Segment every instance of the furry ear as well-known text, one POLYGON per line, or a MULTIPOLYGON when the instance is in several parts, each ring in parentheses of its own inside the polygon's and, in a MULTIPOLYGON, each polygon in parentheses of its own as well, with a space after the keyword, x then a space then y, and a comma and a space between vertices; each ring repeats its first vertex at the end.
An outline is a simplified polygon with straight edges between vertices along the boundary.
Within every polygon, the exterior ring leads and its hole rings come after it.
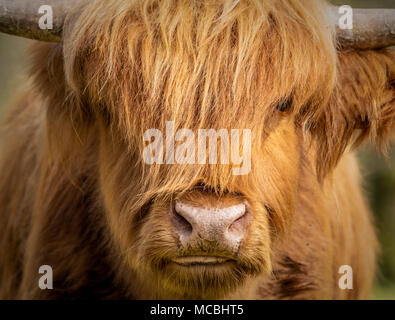
POLYGON ((368 138, 381 150, 385 151, 391 137, 393 137, 395 126, 395 51, 389 50, 381 50, 379 51, 347 51, 339 53, 338 74, 335 90, 328 104, 319 113, 317 118, 312 124, 311 129, 313 136, 317 142, 317 176, 322 180, 327 173, 333 169, 348 146, 355 147, 368 138))
POLYGON ((88 111, 86 104, 69 89, 66 82, 64 71, 63 49, 61 44, 35 43, 30 47, 31 67, 29 74, 31 78, 34 91, 41 97, 44 104, 43 110, 46 114, 47 138, 51 159, 64 164, 69 163, 70 158, 78 151, 83 151, 82 147, 86 142, 88 134, 89 123, 92 117, 88 111), (41 62, 46 60, 46 64, 41 62))

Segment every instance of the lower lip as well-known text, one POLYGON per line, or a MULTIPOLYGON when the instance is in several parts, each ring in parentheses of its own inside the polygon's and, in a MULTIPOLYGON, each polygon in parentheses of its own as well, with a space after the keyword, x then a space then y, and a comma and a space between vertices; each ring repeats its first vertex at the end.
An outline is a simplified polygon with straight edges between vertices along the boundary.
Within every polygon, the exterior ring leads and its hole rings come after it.
POLYGON ((220 257, 204 256, 190 256, 186 257, 179 257, 171 260, 174 262, 179 265, 184 266, 211 266, 222 265, 229 261, 229 259, 224 258, 220 257))

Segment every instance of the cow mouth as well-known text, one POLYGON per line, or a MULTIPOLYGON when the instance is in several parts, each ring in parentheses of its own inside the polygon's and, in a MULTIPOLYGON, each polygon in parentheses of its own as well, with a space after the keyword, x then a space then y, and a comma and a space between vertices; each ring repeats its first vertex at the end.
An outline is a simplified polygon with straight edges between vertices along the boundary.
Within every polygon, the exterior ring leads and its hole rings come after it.
POLYGON ((185 256, 181 257, 178 257, 171 260, 178 265, 186 267, 195 266, 220 266, 226 264, 226 263, 234 261, 234 260, 228 258, 213 256, 185 256))

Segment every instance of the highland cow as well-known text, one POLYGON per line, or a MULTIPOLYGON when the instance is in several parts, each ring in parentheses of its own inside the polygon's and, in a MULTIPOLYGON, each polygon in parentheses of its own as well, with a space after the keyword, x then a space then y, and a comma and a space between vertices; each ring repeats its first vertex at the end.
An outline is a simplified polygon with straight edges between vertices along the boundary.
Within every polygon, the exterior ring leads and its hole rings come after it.
POLYGON ((0 181, 0 299, 142 299, 212 299, 229 298, 272 299, 353 299, 369 297, 375 272, 377 245, 372 218, 362 191, 360 173, 353 149, 368 138, 384 150, 393 133, 395 125, 395 53, 386 47, 393 45, 394 11, 355 10, 354 31, 336 29, 337 11, 324 1, 310 0, 211 0, 203 1, 187 0, 83 1, 72 8, 66 8, 63 1, 47 0, 57 17, 53 30, 40 30, 31 14, 36 14, 38 1, 29 1, 30 10, 19 1, 1 0, 0 7, 10 6, 0 13, 0 31, 47 41, 32 45, 28 85, 4 118, 1 128, 0 181), (251 170, 245 175, 234 175, 230 163, 145 163, 142 155, 149 142, 142 137, 149 128, 164 131, 171 120, 175 131, 186 128, 195 134, 200 130, 251 130, 251 170), (42 290, 38 285, 42 265, 53 267, 53 290, 42 290), (353 269, 353 289, 345 290, 339 287, 339 268, 346 265, 353 269))

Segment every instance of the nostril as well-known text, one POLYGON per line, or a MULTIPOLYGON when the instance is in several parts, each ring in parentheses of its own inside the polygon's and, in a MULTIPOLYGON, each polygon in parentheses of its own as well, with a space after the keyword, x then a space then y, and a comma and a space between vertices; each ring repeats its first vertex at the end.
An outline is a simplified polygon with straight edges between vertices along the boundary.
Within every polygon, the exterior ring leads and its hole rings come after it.
POLYGON ((172 215, 172 220, 177 230, 185 234, 191 234, 193 229, 192 226, 188 221, 188 220, 182 216, 179 212, 177 212, 175 205, 174 205, 171 211, 172 211, 171 217, 172 215))
POLYGON ((176 212, 175 215, 175 217, 178 222, 183 228, 185 231, 192 232, 192 225, 183 217, 176 212))
POLYGON ((248 210, 247 210, 229 226, 228 231, 231 234, 235 234, 240 235, 244 234, 249 224, 250 218, 250 214, 248 210))

